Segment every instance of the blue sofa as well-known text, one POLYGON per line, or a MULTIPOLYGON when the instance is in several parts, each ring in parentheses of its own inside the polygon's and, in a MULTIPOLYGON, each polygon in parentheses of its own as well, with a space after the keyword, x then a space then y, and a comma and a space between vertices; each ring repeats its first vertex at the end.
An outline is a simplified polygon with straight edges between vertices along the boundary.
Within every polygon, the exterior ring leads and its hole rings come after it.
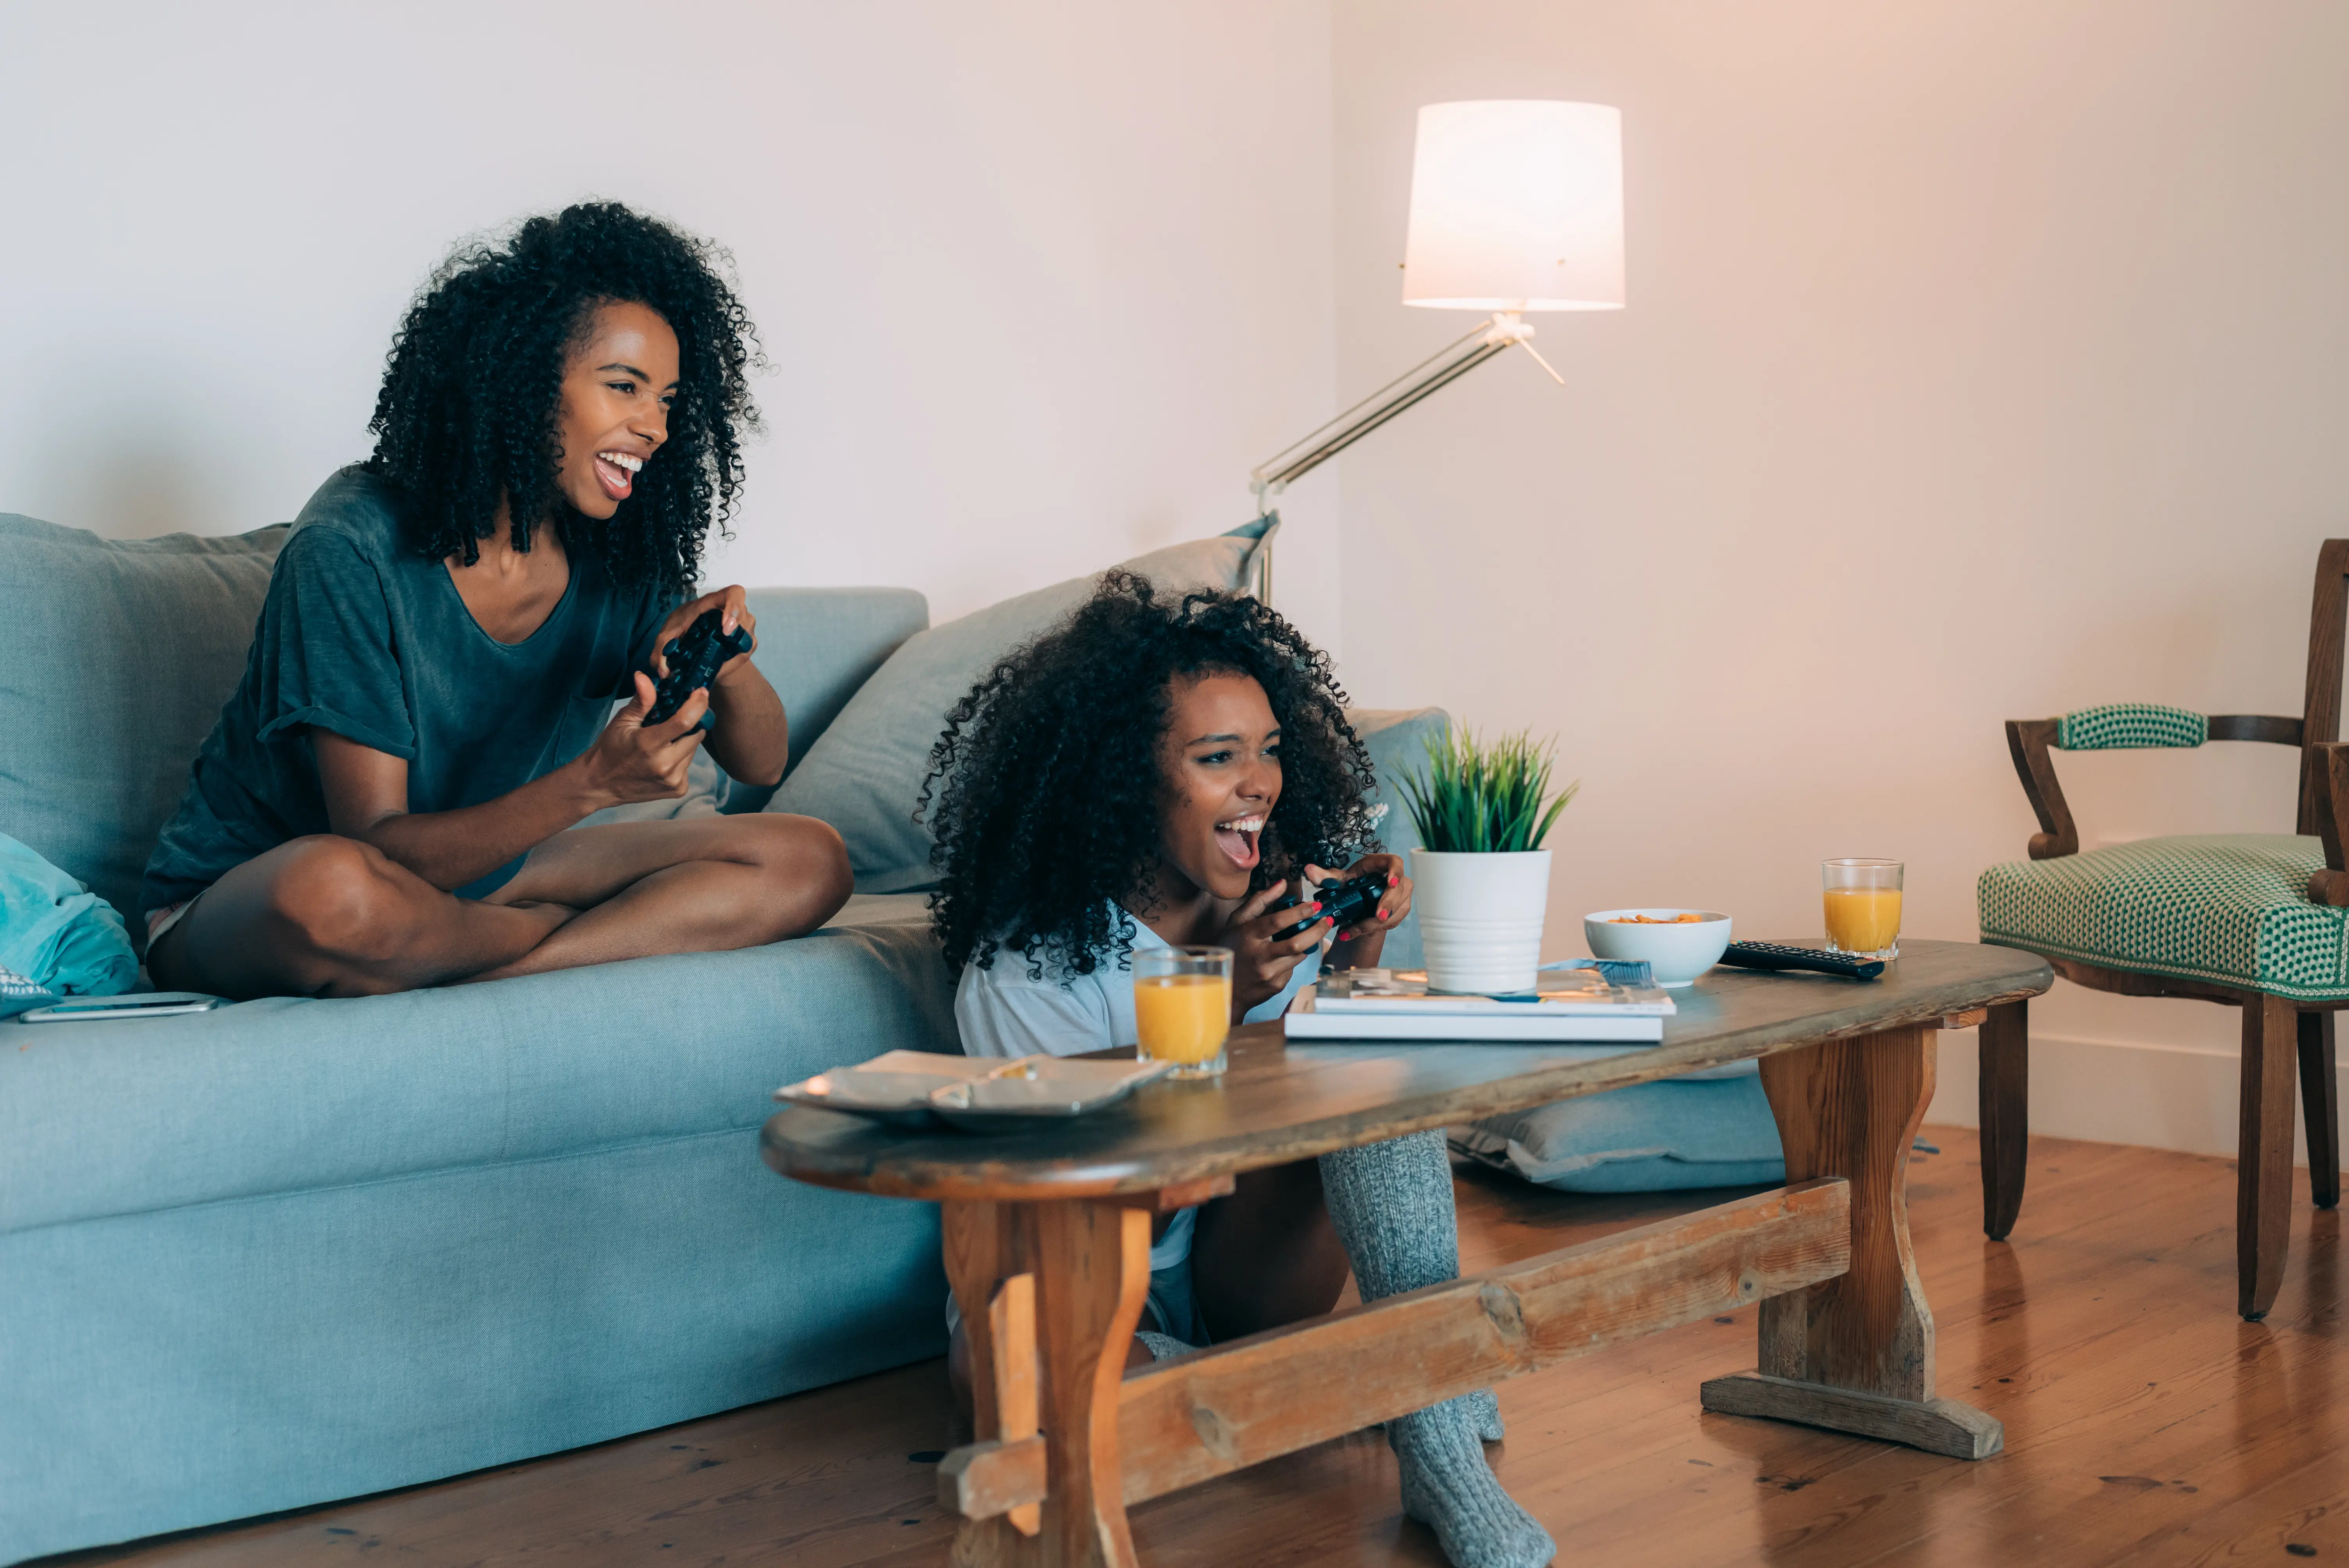
MULTIPOLYGON (((368 999, 254 1002, 182 1018, 0 1028, 0 1563, 398 1487, 625 1435, 908 1362, 943 1350, 935 1210, 782 1182, 760 1164, 754 1138, 776 1085, 895 1047, 956 1050, 949 982, 916 892, 858 897, 821 933, 762 949, 655 959, 468 987, 368 999)), ((236 681, 283 527, 234 538, 121 542, 0 514, 0 828, 98 889, 137 927, 137 880, 202 737, 236 681)), ((761 666, 785 697, 800 757, 927 614, 920 594, 885 588, 756 591, 761 666)), ((1441 714, 1358 715, 1382 768, 1405 758, 1441 714)))

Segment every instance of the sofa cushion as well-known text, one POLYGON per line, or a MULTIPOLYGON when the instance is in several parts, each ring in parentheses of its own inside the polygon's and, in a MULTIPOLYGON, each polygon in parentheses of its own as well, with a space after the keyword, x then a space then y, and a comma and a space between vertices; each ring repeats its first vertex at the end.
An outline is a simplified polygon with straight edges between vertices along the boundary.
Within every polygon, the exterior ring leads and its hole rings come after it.
POLYGON ((151 540, 118 541, 18 516, 0 514, 0 829, 91 888, 129 920, 134 939, 144 938, 135 904, 145 864, 160 827, 179 803, 198 748, 241 676, 270 573, 288 524, 222 539, 177 534, 151 540))
MULTIPOLYGON (((1031 592, 913 635, 856 692, 780 789, 766 809, 815 816, 835 826, 845 841, 859 892, 892 892, 933 885, 928 828, 914 820, 929 754, 944 727, 946 715, 997 659, 1049 629, 1092 594, 1097 578, 1089 575, 1031 592)), ((1122 563, 1166 589, 1237 588, 1250 581, 1266 522, 1261 519, 1231 533, 1163 549, 1122 563)))
POLYGON ((2311 875, 2326 865, 2320 839, 2292 835, 2233 834, 2151 839, 2059 858, 1993 865, 1982 873, 1976 887, 1982 940, 2109 968, 2216 982, 2303 1001, 2349 1000, 2349 911, 2313 904, 2305 892, 2311 875))
MULTIPOLYGON (((880 588, 754 588, 748 593, 749 607, 758 619, 759 645, 751 658, 783 700, 790 726, 791 756, 785 776, 794 771, 855 694, 906 641, 928 628, 926 598, 913 589, 880 588)), ((739 791, 728 803, 729 811, 743 809, 739 791)))
MULTIPOLYGON (((1443 708, 1425 707, 1408 710, 1347 709, 1346 717, 1369 751, 1378 784, 1371 796, 1374 810, 1385 806, 1376 829, 1382 848, 1408 859, 1408 851, 1421 843, 1410 813, 1402 808, 1394 781, 1398 775, 1423 768, 1427 742, 1448 732, 1448 716, 1443 708)), ((1379 962, 1387 968, 1420 968, 1424 962, 1419 926, 1415 913, 1388 933, 1379 962)))
POLYGON ((1717 1078, 1681 1078, 1641 1084, 1498 1116, 1451 1131, 1453 1147, 1485 1163, 1554 1189, 1588 1192, 1640 1191, 1783 1181, 1784 1158, 1775 1125, 1757 1074, 1717 1078))

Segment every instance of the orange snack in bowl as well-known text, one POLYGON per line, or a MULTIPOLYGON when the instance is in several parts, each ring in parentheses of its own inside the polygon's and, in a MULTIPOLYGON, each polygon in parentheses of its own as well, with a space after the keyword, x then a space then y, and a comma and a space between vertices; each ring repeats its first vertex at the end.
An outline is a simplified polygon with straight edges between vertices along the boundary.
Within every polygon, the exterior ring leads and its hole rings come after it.
POLYGON ((1697 912, 1685 912, 1675 916, 1666 919, 1636 914, 1629 916, 1610 917, 1609 923, 1663 924, 1701 923, 1704 917, 1697 912))

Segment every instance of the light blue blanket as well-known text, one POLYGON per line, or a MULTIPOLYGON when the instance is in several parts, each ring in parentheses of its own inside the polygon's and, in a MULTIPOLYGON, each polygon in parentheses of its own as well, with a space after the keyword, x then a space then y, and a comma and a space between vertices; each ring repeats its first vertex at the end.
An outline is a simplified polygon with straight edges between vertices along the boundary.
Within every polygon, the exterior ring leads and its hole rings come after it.
POLYGON ((130 989, 139 969, 120 915, 97 894, 13 838, 0 834, 0 1016, 12 1016, 60 995, 112 995, 130 989))

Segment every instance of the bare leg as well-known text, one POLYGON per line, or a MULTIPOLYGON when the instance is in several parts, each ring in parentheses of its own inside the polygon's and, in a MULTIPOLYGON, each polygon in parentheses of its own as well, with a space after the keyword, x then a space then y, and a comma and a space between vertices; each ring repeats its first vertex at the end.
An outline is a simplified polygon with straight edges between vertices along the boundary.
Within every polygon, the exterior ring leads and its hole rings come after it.
POLYGON ((149 971, 164 988, 197 990, 241 1000, 271 995, 344 996, 400 991, 460 978, 527 954, 571 916, 571 910, 548 906, 495 905, 460 899, 440 890, 363 842, 320 834, 291 841, 231 871, 213 885, 148 954, 149 971))
POLYGON ((232 996, 366 995, 564 968, 663 953, 724 950, 771 942, 808 931, 839 909, 852 885, 844 851, 834 830, 811 819, 777 815, 614 825, 564 832, 534 851, 517 876, 487 901, 462 900, 434 887, 365 843, 325 834, 290 841, 223 875, 148 955, 158 984, 232 996), (581 938, 551 947, 549 937, 577 924, 581 938))
POLYGON ((661 954, 730 950, 797 936, 821 924, 844 903, 854 882, 837 830, 814 819, 781 814, 751 814, 663 822, 617 824, 566 830, 536 848, 514 878, 492 896, 493 904, 551 903, 584 912, 525 953, 471 978, 488 980, 661 954))

